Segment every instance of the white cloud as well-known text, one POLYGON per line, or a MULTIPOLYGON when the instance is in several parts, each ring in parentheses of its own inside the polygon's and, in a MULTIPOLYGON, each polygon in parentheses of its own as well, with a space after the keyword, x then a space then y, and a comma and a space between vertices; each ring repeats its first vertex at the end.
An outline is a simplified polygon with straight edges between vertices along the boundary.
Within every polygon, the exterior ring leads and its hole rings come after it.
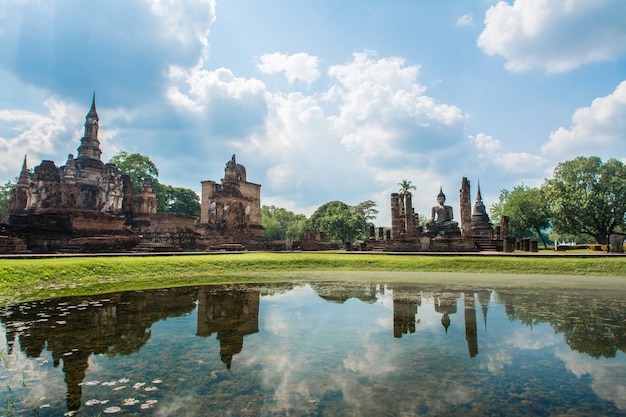
POLYGON ((470 143, 474 146, 479 160, 487 161, 505 172, 520 174, 527 174, 532 175, 545 170, 548 168, 549 162, 545 157, 525 152, 510 152, 505 149, 501 141, 483 133, 480 133, 475 136, 469 136, 470 143))
POLYGON ((304 81, 309 85, 320 77, 318 58, 305 53, 299 53, 291 55, 282 54, 278 53, 266 54, 261 57, 261 62, 257 64, 257 68, 262 72, 268 74, 283 73, 289 82, 292 84, 298 79, 304 81))
POLYGON ((572 118, 572 125, 570 129, 561 127, 550 135, 550 140, 542 146, 542 151, 546 154, 562 157, 571 157, 582 154, 604 155, 618 158, 626 156, 626 81, 622 81, 617 87, 614 92, 604 97, 597 98, 592 102, 591 106, 577 109, 572 118), (622 155, 615 155, 615 151, 621 148, 622 155))
POLYGON ((501 0, 486 12, 484 29, 478 39, 478 46, 489 55, 501 55, 505 60, 505 67, 512 71, 525 71, 537 68, 553 73, 568 71, 588 63, 615 59, 626 52, 626 2, 619 0, 516 0, 511 4, 501 0))
POLYGON ((371 162, 375 157, 382 158, 448 147, 461 140, 459 128, 466 116, 457 107, 439 103, 432 98, 424 95, 426 88, 415 81, 420 66, 408 66, 403 58, 395 57, 377 59, 374 52, 369 51, 361 53, 355 53, 353 62, 330 67, 328 74, 340 83, 333 91, 333 96, 340 101, 335 127, 343 143, 349 150, 360 153, 365 162, 371 162))
POLYGON ((28 165, 32 168, 43 158, 59 151, 61 139, 68 131, 80 123, 77 117, 77 110, 66 103, 49 98, 43 103, 48 112, 47 116, 23 110, 0 110, 0 122, 8 122, 15 136, 9 137, 0 137, 0 171, 12 177, 18 175, 24 155, 28 154, 28 165))
POLYGON ((456 24, 456 28, 469 26, 469 27, 473 26, 473 18, 472 14, 465 14, 458 19, 456 24))
POLYGON ((253 97, 263 96, 265 87, 262 82, 254 78, 248 79, 241 77, 236 77, 231 70, 224 68, 219 68, 214 71, 198 68, 186 70, 173 66, 170 70, 170 78, 185 87, 187 93, 183 93, 178 86, 171 86, 166 94, 173 105, 199 110, 206 110, 216 98, 226 98, 239 101, 249 100, 253 97))
POLYGON ((203 55, 206 56, 209 47, 207 37, 209 33, 209 27, 215 20, 216 16, 215 12, 216 4, 216 0, 199 0, 182 2, 177 0, 145 0, 154 14, 162 19, 163 23, 163 30, 168 36, 176 39, 182 44, 186 45, 195 40, 199 41, 203 46, 203 55))

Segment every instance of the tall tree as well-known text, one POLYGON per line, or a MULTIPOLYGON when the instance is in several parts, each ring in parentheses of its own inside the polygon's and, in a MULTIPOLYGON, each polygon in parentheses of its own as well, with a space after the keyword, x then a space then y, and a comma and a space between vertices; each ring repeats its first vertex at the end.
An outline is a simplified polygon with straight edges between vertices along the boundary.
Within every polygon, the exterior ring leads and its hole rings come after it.
POLYGON ((309 220, 310 229, 318 230, 326 233, 331 241, 344 243, 348 241, 353 242, 357 239, 361 238, 365 235, 367 227, 367 221, 363 213, 355 209, 340 201, 331 201, 319 207, 313 214, 309 220))
POLYGON ((147 156, 136 153, 130 154, 127 152, 122 150, 112 157, 108 162, 116 165, 119 170, 124 174, 128 175, 132 181, 135 192, 139 190, 146 178, 151 178, 154 183, 158 182, 159 171, 155 164, 147 156))
POLYGON ((144 155, 136 153, 131 154, 122 150, 112 157, 108 162, 116 165, 121 172, 129 176, 133 184, 134 191, 137 192, 143 184, 146 178, 151 178, 153 188, 156 194, 157 212, 177 212, 192 215, 198 218, 200 211, 200 204, 198 195, 192 190, 183 188, 169 186, 161 183, 158 180, 159 171, 155 163, 148 157, 144 155))
POLYGON ((609 235, 623 227, 626 223, 626 167, 620 160, 610 159, 604 163, 597 156, 587 157, 580 156, 575 159, 558 164, 554 171, 553 178, 547 180, 544 186, 551 206, 551 218, 553 227, 562 234, 584 234, 594 237, 599 244, 606 244, 609 235))
POLYGON ((0 186, 0 220, 2 220, 3 216, 9 209, 10 200, 11 196, 11 193, 15 187, 17 181, 13 180, 9 180, 6 184, 0 186))
POLYGON ((170 212, 186 214, 198 218, 201 210, 200 199, 197 193, 193 190, 179 187, 165 186, 165 211, 170 212))
POLYGON ((404 179, 397 185, 400 187, 399 192, 399 194, 404 195, 411 195, 411 190, 416 190, 416 188, 412 183, 412 182, 406 179, 404 179))
POLYGON ((374 200, 366 200, 352 207, 352 209, 355 214, 359 214, 363 216, 370 225, 371 221, 375 219, 379 212, 376 208, 377 204, 374 200))
POLYGON ((261 223, 265 229, 265 236, 271 240, 297 239, 304 236, 306 229, 306 217, 302 214, 296 214, 283 208, 280 208, 273 206, 262 206, 261 211, 261 223))
POLYGON ((550 216, 549 205, 541 189, 528 187, 522 184, 516 187, 511 191, 505 190, 501 190, 498 203, 491 206, 490 213, 493 219, 498 221, 504 216, 509 216, 509 230, 511 234, 521 239, 528 232, 534 232, 542 241, 547 249, 547 244, 542 231, 549 228, 550 224, 550 216))

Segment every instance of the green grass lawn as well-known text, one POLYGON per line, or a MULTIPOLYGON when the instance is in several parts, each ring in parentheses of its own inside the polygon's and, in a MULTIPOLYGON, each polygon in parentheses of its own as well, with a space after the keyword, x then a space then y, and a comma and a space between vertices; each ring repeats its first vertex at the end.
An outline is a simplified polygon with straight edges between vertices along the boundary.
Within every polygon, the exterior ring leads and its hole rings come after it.
POLYGON ((526 285, 533 280, 538 285, 545 281, 553 281, 555 276, 582 277, 597 277, 611 277, 611 285, 626 286, 626 282, 614 277, 626 278, 626 256, 608 257, 588 256, 582 257, 504 256, 396 256, 383 254, 308 252, 304 253, 260 253, 160 256, 138 256, 25 259, 0 259, 0 303, 29 299, 36 299, 69 295, 83 295, 122 290, 223 283, 285 282, 320 280, 361 280, 421 282, 426 279, 441 280, 439 273, 446 273, 447 279, 458 280, 495 281, 510 285, 523 281, 526 285), (529 279, 537 274, 545 277, 529 279))

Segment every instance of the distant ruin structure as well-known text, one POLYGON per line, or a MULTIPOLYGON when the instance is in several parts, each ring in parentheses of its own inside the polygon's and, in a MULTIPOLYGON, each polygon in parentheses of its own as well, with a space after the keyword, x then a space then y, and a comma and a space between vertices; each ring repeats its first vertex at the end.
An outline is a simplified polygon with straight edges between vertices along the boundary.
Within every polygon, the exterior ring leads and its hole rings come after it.
POLYGON ((205 244, 211 249, 223 249, 264 248, 267 241, 264 235, 264 229, 261 223, 261 185, 253 183, 247 181, 246 170, 244 166, 237 163, 235 154, 226 164, 224 177, 219 184, 212 180, 202 181, 200 227, 205 244))
POLYGON ((83 136, 80 141, 77 156, 69 154, 65 165, 58 167, 53 161, 45 160, 35 167, 31 182, 29 180, 26 156, 19 177, 18 183, 12 193, 8 211, 5 216, 0 234, 0 253, 14 253, 31 252, 38 253, 61 252, 124 252, 140 247, 144 250, 179 250, 197 247, 198 234, 195 230, 194 217, 173 213, 156 213, 156 195, 149 177, 135 196, 130 178, 122 173, 114 164, 105 164, 101 159, 100 143, 98 138, 99 120, 94 92, 91 105, 86 117, 83 136))
POLYGON ((479 186, 473 211, 470 202, 470 181, 464 177, 461 182, 460 199, 461 227, 454 217, 454 211, 452 207, 445 204, 446 198, 441 187, 437 198, 437 205, 432 207, 429 220, 426 221, 423 227, 419 226, 419 217, 412 207, 413 197, 410 193, 403 194, 397 193, 391 193, 391 219, 392 225, 390 233, 384 234, 379 230, 378 239, 372 227, 370 231, 370 239, 360 246, 360 250, 434 252, 456 252, 501 251, 505 249, 512 251, 510 240, 506 241, 508 229, 508 217, 496 234, 485 208, 479 186), (510 243, 505 247, 505 241, 510 243))

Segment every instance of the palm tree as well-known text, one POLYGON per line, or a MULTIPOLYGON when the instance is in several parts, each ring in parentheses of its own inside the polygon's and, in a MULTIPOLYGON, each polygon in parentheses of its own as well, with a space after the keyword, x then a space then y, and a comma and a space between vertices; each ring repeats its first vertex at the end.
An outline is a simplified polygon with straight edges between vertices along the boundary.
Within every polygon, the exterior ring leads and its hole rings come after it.
POLYGON ((416 188, 409 180, 405 179, 404 179, 398 184, 400 187, 399 194, 402 195, 411 195, 410 189, 411 190, 416 190, 416 188))

